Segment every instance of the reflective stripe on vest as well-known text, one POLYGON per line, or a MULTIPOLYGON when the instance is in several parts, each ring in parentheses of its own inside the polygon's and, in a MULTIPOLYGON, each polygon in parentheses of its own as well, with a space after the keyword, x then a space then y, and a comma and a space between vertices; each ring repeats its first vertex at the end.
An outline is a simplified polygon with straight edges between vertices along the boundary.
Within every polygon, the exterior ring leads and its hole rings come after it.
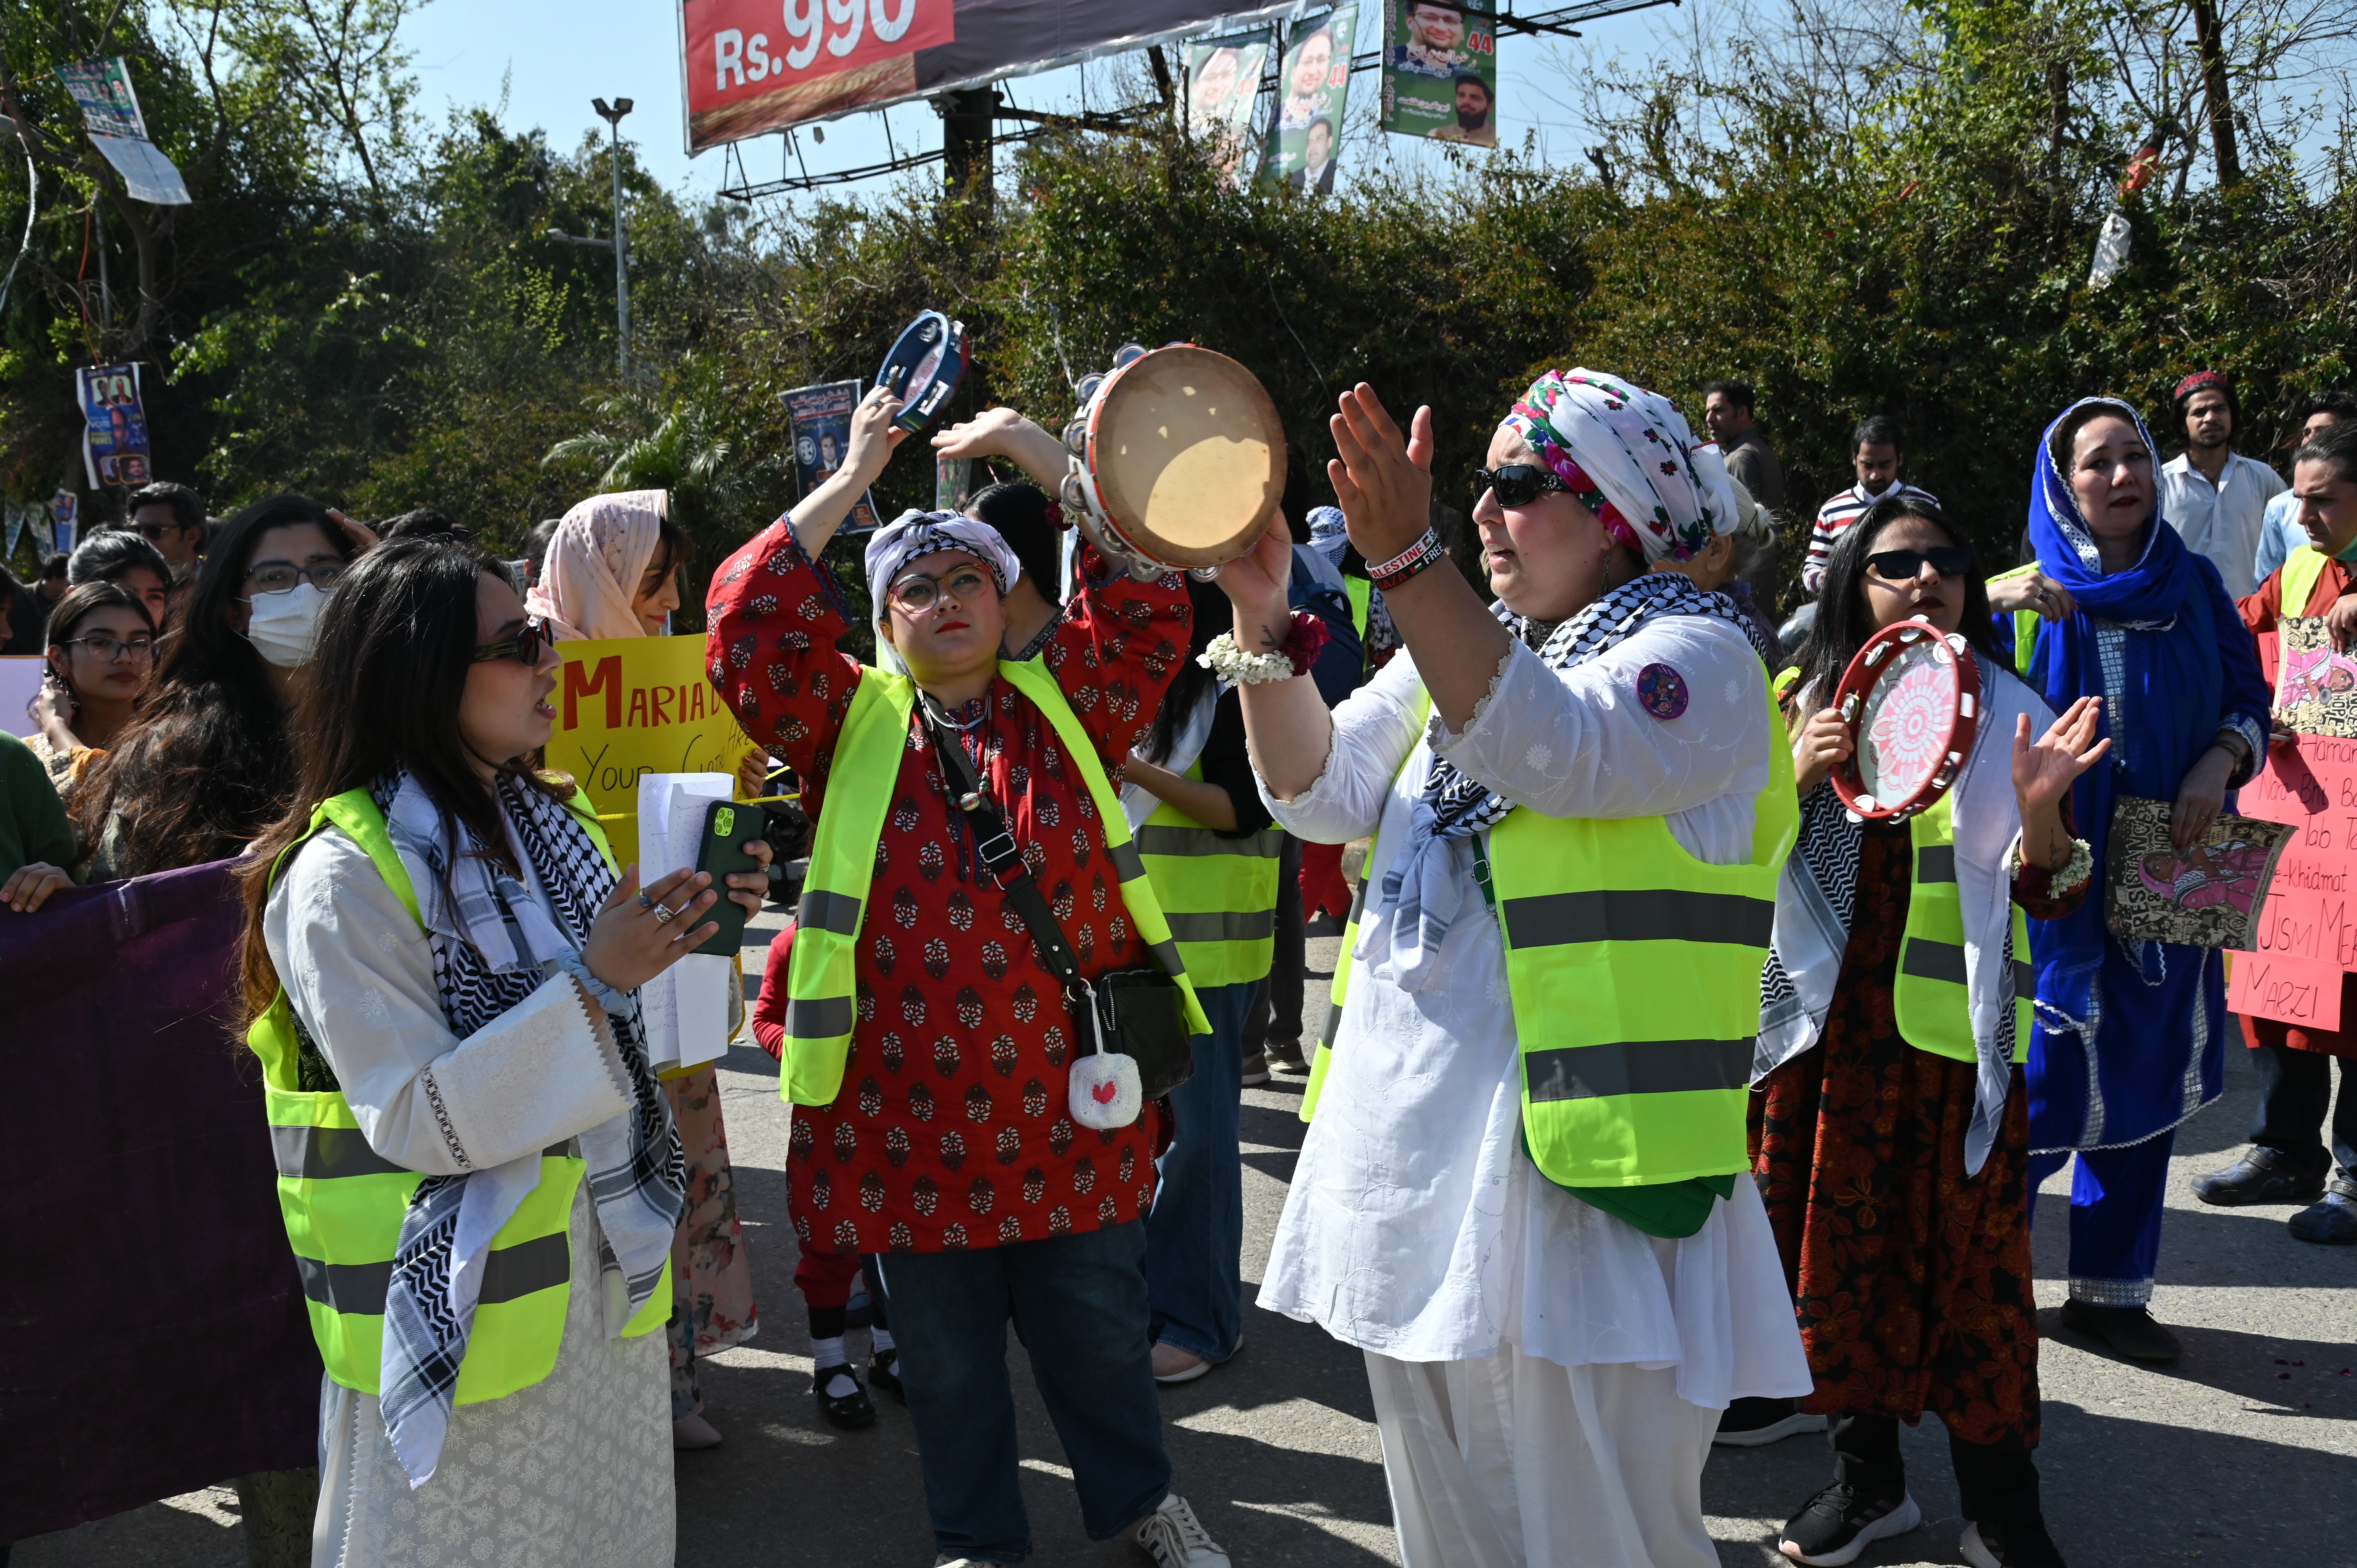
MULTIPOLYGON (((796 1105, 831 1106, 839 1095, 859 1010, 856 948, 885 820, 897 791, 902 754, 910 746, 917 688, 906 676, 871 667, 864 669, 833 754, 802 894, 808 924, 798 915, 790 961, 780 1096, 796 1105)), ((1131 923, 1161 968, 1178 981, 1191 1032, 1210 1034, 1178 943, 1167 923, 1114 789, 1084 728, 1049 671, 1036 660, 1019 664, 1001 660, 997 672, 1047 716, 1087 787, 1131 923)))
MULTIPOLYGON (((1960 1061, 1975 1061, 1978 1054, 1970 1005, 1964 934, 1953 840, 1953 792, 1910 821, 1912 865, 1909 907, 1896 986, 1895 1018, 1900 1036, 1916 1048, 1960 1061)), ((2009 958, 2013 1003, 2012 1059, 2024 1062, 2031 1031, 2035 986, 2025 911, 2017 904, 2010 906, 2009 958)))
POLYGON ((2283 581, 2278 617, 2304 617, 2309 598, 2323 573, 2328 557, 2310 544, 2302 544, 2294 550, 2282 567, 2283 581))
MULTIPOLYGON (((1135 843, 1192 982, 1206 988, 1258 982, 1270 972, 1284 833, 1273 824, 1248 837, 1222 837, 1164 801, 1139 829, 1135 843)), ((1186 769, 1187 779, 1201 782, 1200 759, 1186 769)))
MULTIPOLYGON (((2017 674, 2027 680, 2036 648, 2042 618, 2035 609, 2018 609, 2011 613, 2014 636, 2014 667, 2017 674)), ((1986 581, 1990 585, 2031 575, 2038 570, 2036 563, 1990 576, 1986 581)))
MULTIPOLYGON (((370 1394, 379 1391, 385 1295, 402 1220, 422 1176, 383 1158, 368 1142, 341 1092, 299 1090, 297 1026, 283 988, 246 1036, 264 1068, 265 1104, 282 1210, 313 1331, 328 1373, 339 1384, 370 1394)), ((562 1337, 570 1283, 569 1212, 586 1165, 560 1145, 543 1152, 540 1182, 492 1240, 485 1262, 483 1286, 454 1397, 461 1405, 497 1399, 544 1380, 553 1368, 562 1337)), ((415 894, 369 793, 355 789, 316 808, 309 833, 333 823, 360 845, 412 915, 419 915, 415 894)), ((623 1330, 632 1337, 662 1328, 669 1318, 671 1291, 666 1280, 623 1330)), ((613 856, 593 820, 584 823, 610 867, 613 856)))

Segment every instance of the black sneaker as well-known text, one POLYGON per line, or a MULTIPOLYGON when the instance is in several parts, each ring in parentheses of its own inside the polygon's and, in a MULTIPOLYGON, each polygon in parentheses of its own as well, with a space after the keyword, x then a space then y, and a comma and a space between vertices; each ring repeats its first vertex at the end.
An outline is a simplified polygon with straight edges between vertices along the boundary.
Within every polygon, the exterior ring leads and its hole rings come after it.
POLYGON ((1272 1069, 1294 1076, 1305 1075, 1309 1069, 1299 1040, 1287 1041, 1270 1040, 1265 1044, 1264 1055, 1272 1069))
POLYGON ((2071 1297, 2064 1302, 2061 1315, 2065 1326, 2102 1340, 2113 1352, 2127 1359, 2150 1364, 2170 1364, 2179 1359, 2183 1349, 2173 1333, 2152 1318, 2148 1307, 2095 1305, 2071 1297))
POLYGON ((2241 1206, 2313 1202, 2325 1192, 2325 1172, 2304 1173, 2284 1154, 2265 1146, 2255 1146, 2245 1156, 2226 1169, 2196 1178, 2192 1185, 2195 1195, 2203 1203, 2218 1206, 2241 1206))
POLYGON ((1737 1398, 1724 1412, 1712 1442, 1718 1446, 1752 1447, 1770 1444, 1791 1435, 1826 1431, 1826 1416, 1799 1412, 1792 1399, 1737 1398))
POLYGON ((866 1393, 846 1364, 816 1368, 813 1376, 813 1393, 823 1419, 838 1429, 854 1430, 870 1426, 876 1419, 876 1411, 866 1393), (829 1395, 829 1384, 838 1378, 849 1381, 853 1387, 847 1394, 829 1395))
POLYGON ((2007 1527, 1993 1521, 1968 1523, 1959 1542, 1959 1552, 1973 1568, 2068 1568, 2041 1520, 2034 1520, 2007 1527))
POLYGON ((888 1392, 904 1406, 908 1403, 904 1386, 897 1372, 897 1348, 875 1353, 869 1367, 868 1387, 888 1392))
POLYGON ((1242 1058, 1240 1082, 1243 1086, 1251 1087, 1267 1084, 1271 1076, 1265 1052, 1254 1052, 1242 1058))
POLYGON ((1855 1561, 1870 1541, 1912 1530, 1921 1522, 1921 1509, 1904 1489, 1897 1498, 1867 1498, 1846 1482, 1835 1482, 1824 1487, 1783 1527, 1779 1548, 1787 1558, 1813 1568, 1840 1568, 1855 1561))
POLYGON ((2345 1176, 2337 1178, 2320 1200, 2289 1219, 2287 1224, 2293 1237, 2307 1242, 2329 1245, 2357 1245, 2357 1181, 2345 1176))

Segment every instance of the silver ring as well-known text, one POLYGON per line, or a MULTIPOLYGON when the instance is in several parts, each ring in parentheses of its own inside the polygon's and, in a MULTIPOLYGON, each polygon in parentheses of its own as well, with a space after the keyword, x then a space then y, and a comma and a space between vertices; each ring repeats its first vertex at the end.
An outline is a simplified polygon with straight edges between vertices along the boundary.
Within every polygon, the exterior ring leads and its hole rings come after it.
POLYGON ((667 922, 673 919, 678 912, 674 909, 657 904, 652 910, 659 923, 667 922))

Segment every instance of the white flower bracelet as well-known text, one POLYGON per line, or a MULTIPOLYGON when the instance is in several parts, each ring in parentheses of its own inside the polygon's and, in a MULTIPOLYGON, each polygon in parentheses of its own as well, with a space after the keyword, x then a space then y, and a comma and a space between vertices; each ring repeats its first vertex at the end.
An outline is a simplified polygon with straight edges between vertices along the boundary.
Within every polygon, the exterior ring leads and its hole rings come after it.
POLYGON ((1196 661, 1226 681, 1245 685, 1278 682, 1293 679, 1297 671, 1292 658, 1281 650, 1265 653, 1250 653, 1238 645, 1231 633, 1223 632, 1215 637, 1196 661))

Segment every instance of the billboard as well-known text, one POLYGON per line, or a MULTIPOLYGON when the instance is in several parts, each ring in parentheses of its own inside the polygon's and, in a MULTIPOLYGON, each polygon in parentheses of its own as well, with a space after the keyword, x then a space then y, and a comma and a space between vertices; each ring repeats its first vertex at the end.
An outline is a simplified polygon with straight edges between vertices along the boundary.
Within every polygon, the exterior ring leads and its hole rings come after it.
POLYGON ((1497 140, 1495 16, 1447 0, 1381 0, 1386 10, 1381 76, 1381 128, 1404 134, 1494 147, 1497 140))
POLYGON ((1251 121, 1257 100, 1262 71, 1271 48, 1271 34, 1264 30, 1253 34, 1191 45, 1186 52, 1188 127, 1196 137, 1218 148, 1217 156, 1230 184, 1239 183, 1250 138, 1251 121))
POLYGON ((90 486, 136 487, 149 483, 147 428, 140 392, 139 367, 135 364, 78 367, 76 373, 77 398, 84 415, 84 456, 90 486))
POLYGON ((680 27, 687 149, 691 154, 796 125, 1039 70, 1076 59, 1130 50, 1232 23, 1241 26, 1297 12, 1299 4, 1242 5, 1211 0, 681 0, 680 27))
POLYGON ((1309 192, 1332 191, 1347 102, 1351 54, 1356 33, 1357 5, 1345 4, 1314 24, 1294 28, 1278 73, 1278 104, 1269 133, 1260 173, 1263 181, 1309 192))

